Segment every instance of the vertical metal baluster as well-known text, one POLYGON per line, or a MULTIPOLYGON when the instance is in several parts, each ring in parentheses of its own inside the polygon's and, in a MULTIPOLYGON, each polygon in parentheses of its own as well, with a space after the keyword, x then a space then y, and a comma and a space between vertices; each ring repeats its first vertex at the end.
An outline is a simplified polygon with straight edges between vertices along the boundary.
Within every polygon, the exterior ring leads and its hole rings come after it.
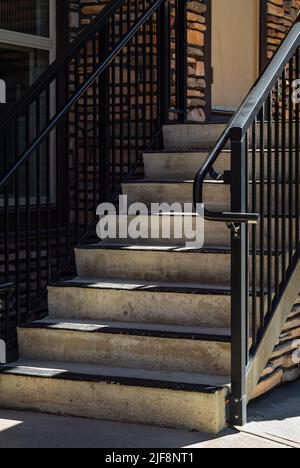
MULTIPOLYGON (((89 108, 88 95, 88 91, 86 91, 83 97, 83 110, 82 114, 83 118, 83 129, 84 161, 83 176, 84 198, 84 231, 87 231, 88 225, 89 199, 89 151, 88 124, 89 108)), ((85 44, 83 52, 83 72, 84 82, 87 78, 88 74, 88 46, 85 44)))
MULTIPOLYGON (((56 151, 55 181, 56 181, 56 214, 55 238, 56 246, 56 276, 60 272, 61 262, 61 228, 62 198, 63 190, 62 190, 61 163, 60 151, 56 151)), ((56 149, 60 148, 59 141, 59 132, 56 128, 56 149)), ((57 109, 59 106, 59 102, 57 102, 57 109)))
POLYGON ((280 112, 279 105, 280 99, 279 80, 277 80, 277 84, 275 94, 275 155, 274 153, 275 161, 275 225, 274 229, 275 231, 274 247, 275 249, 275 291, 276 297, 279 293, 280 277, 280 268, 279 245, 279 240, 280 218, 279 212, 280 206, 279 207, 280 199, 279 201, 280 185, 280 170, 279 172, 280 164, 280 141, 279 137, 280 131, 280 112))
POLYGON ((154 50, 154 30, 153 25, 155 16, 151 16, 153 17, 150 20, 150 32, 149 30, 150 38, 150 52, 149 77, 150 83, 149 87, 150 97, 150 138, 152 142, 154 135, 154 102, 155 98, 154 89, 154 50))
MULTIPOLYGON (((4 282, 9 282, 10 278, 9 256, 10 256, 10 218, 9 214, 10 206, 10 200, 9 187, 7 184, 4 189, 4 195, 3 199, 4 203, 4 211, 3 216, 4 224, 3 228, 4 232, 4 253, 4 282)), ((4 159, 3 163, 5 173, 8 170, 11 162, 9 157, 10 149, 10 128, 4 133, 4 146, 3 151, 4 159)), ((6 321, 6 333, 8 338, 9 330, 9 318, 10 314, 9 305, 6 295, 5 303, 6 321)))
MULTIPOLYGON (((51 244, 52 232, 51 209, 51 180, 55 180, 55 175, 51 166, 50 140, 49 136, 45 141, 46 153, 46 175, 46 213, 47 211, 46 220, 46 233, 47 255, 47 271, 48 281, 52 280, 51 275, 51 263, 52 255, 51 244)), ((50 118, 50 86, 47 86, 45 93, 45 101, 46 111, 45 109, 46 117, 46 125, 50 118)))
MULTIPOLYGON (((36 229, 37 233, 36 246, 36 260, 37 282, 37 292, 40 297, 41 290, 41 152, 39 148, 36 153, 36 229)), ((38 96, 35 103, 36 109, 36 135, 39 135, 40 131, 40 121, 41 117, 40 108, 40 96, 38 96)))
MULTIPOLYGON (((127 133, 127 137, 128 141, 127 145, 128 159, 128 168, 130 173, 131 167, 131 149, 132 131, 131 124, 132 120, 131 111, 131 89, 132 85, 131 72, 131 48, 133 43, 131 41, 127 47, 127 58, 126 56, 127 64, 127 107, 127 126, 128 124, 127 133)), ((127 4, 127 30, 129 30, 131 25, 131 0, 127 4)))
MULTIPOLYGON (((139 111, 140 80, 139 75, 139 55, 140 51, 139 40, 139 33, 137 33, 135 37, 135 161, 137 161, 139 157, 140 146, 139 123, 140 118, 139 111)), ((135 2, 135 21, 139 20, 139 1, 137 0, 135 2)))
POLYGON ((292 87, 294 71, 294 58, 293 56, 289 63, 289 165, 288 174, 289 182, 288 196, 289 200, 288 205, 289 216, 288 214, 289 222, 289 235, 288 239, 289 249, 288 247, 289 255, 289 263, 292 264, 293 254, 293 237, 294 217, 293 213, 294 205, 293 199, 294 193, 294 153, 294 120, 293 93, 293 87, 292 87))
MULTIPOLYGON (((74 112, 74 158, 74 199, 73 201, 75 213, 75 244, 79 242, 80 208, 79 185, 79 176, 80 172, 79 165, 79 134, 80 130, 79 126, 80 120, 79 116, 80 110, 79 102, 77 101, 75 105, 74 112)), ((80 61, 80 53, 78 53, 74 60, 74 72, 75 88, 78 89, 80 81, 79 73, 80 61)))
POLYGON ((160 120, 160 85, 159 81, 160 77, 160 73, 159 46, 160 33, 159 28, 159 9, 156 14, 156 20, 155 37, 156 35, 155 42, 155 87, 156 93, 155 91, 156 97, 156 113, 155 115, 156 129, 157 131, 160 127, 159 128, 160 120))
POLYGON ((176 51, 176 78, 177 100, 177 107, 179 111, 179 119, 182 123, 187 121, 187 74, 188 76, 187 67, 187 55, 188 57, 187 48, 187 9, 185 0, 176 0, 177 6, 177 14, 176 51))
MULTIPOLYGON (((100 168, 100 191, 101 195, 100 197, 101 201, 108 201, 110 194, 110 169, 111 171, 110 157, 110 85, 109 81, 110 77, 110 73, 108 69, 100 76, 99 95, 100 93, 99 107, 100 111, 99 122, 99 138, 101 151, 100 168)), ((100 55, 102 60, 108 55, 110 44, 110 34, 109 24, 102 29, 100 33, 101 39, 101 50, 100 55)), ((116 91, 112 90, 113 94, 116 91)))
MULTIPOLYGON (((248 225, 240 224, 238 233, 232 232, 231 239, 231 328, 232 337, 231 342, 232 348, 231 371, 232 377, 231 408, 230 423, 236 425, 245 425, 247 417, 247 401, 246 372, 249 354, 248 342, 249 294, 249 252, 248 225)), ((240 137, 235 137, 235 129, 231 129, 231 145, 232 179, 234 182, 231 186, 231 208, 232 212, 248 212, 248 186, 249 182, 248 175, 248 138, 247 134, 242 140, 240 137)))
MULTIPOLYGON (((119 127, 120 155, 120 174, 121 180, 123 180, 125 167, 126 163, 124 159, 124 123, 123 119, 124 113, 124 52, 122 48, 119 57, 119 77, 120 75, 119 92, 120 105, 119 112, 119 124, 118 122, 119 127)), ((125 7, 121 6, 120 11, 120 25, 119 23, 120 36, 122 39, 124 32, 124 23, 123 25, 124 18, 124 8, 125 7)))
POLYGON ((261 217, 260 226, 260 328, 261 332, 264 328, 265 316, 265 142, 264 133, 265 125, 264 127, 265 115, 265 107, 264 105, 260 113, 260 186, 259 190, 260 206, 260 213, 261 217))
MULTIPOLYGON (((116 88, 117 90, 116 83, 116 61, 113 61, 111 68, 111 88, 110 86, 111 94, 111 145, 112 145, 111 152, 112 155, 111 160, 112 188, 112 193, 115 193, 117 189, 116 186, 117 182, 116 165, 116 88)), ((111 20, 111 27, 110 34, 112 45, 113 46, 116 40, 116 29, 115 16, 113 16, 111 20)))
MULTIPOLYGON (((71 203, 70 196, 71 186, 70 173, 71 167, 70 162, 69 139, 70 117, 70 110, 65 116, 62 122, 62 156, 64 159, 65 178, 64 183, 64 188, 67 194, 65 202, 65 213, 64 229, 63 236, 66 236, 66 250, 65 257, 68 258, 71 252, 71 203)), ((64 71, 64 99, 68 98, 70 87, 70 76, 69 67, 67 66, 64 71)))
MULTIPOLYGON (((26 305, 27 313, 31 313, 31 231, 30 233, 31 227, 30 219, 31 213, 31 173, 31 167, 30 160, 28 159, 25 166, 25 214, 26 222, 25 220, 26 244, 26 305)), ((31 140, 30 133, 30 108, 27 108, 25 115, 25 147, 27 148, 29 145, 31 140)))
MULTIPOLYGON (((142 137, 143 144, 143 148, 141 149, 146 149, 147 135, 147 80, 147 53, 146 48, 148 44, 147 43, 147 23, 143 26, 142 30, 143 46, 143 54, 142 58, 143 66, 143 100, 142 111, 143 133, 143 139, 142 137)), ((146 6, 146 1, 144 0, 143 3, 143 9, 145 12, 146 6)))
POLYGON ((159 10, 158 25, 157 24, 158 30, 158 80, 159 88, 158 92, 159 106, 159 124, 160 128, 164 125, 168 123, 169 119, 170 91, 170 32, 169 9, 169 3, 165 0, 161 5, 159 10))
POLYGON ((272 243, 272 200, 272 190, 273 186, 272 175, 272 110, 273 94, 272 91, 267 100, 267 118, 268 134, 267 138, 268 142, 267 167, 267 231, 267 281, 268 303, 268 311, 271 311, 272 302, 273 266, 272 243))
MULTIPOLYGON (((20 317, 20 202, 19 179, 19 172, 17 172, 14 179, 14 185, 15 207, 15 266, 14 264, 15 272, 15 295, 16 301, 15 305, 16 309, 17 323, 19 323, 20 317)), ((15 162, 18 158, 20 153, 19 142, 19 119, 17 119, 14 126, 15 142, 15 162)))
MULTIPOLYGON (((299 100, 296 105, 296 130, 295 153, 295 210, 296 226, 295 239, 296 249, 299 249, 300 239, 300 208, 299 204, 300 200, 300 124, 299 126, 300 120, 300 105, 299 100)), ((298 46, 296 53, 296 79, 300 79, 300 49, 298 46)))
POLYGON ((281 202, 282 231, 282 247, 281 245, 282 253, 282 281, 285 282, 286 278, 286 109, 287 111, 286 102, 286 93, 287 89, 286 84, 286 68, 282 74, 282 136, 281 140, 282 150, 282 165, 281 169, 282 175, 281 174, 282 179, 281 202))
MULTIPOLYGON (((92 216, 95 217, 98 203, 97 184, 97 150, 98 152, 97 145, 97 127, 98 123, 97 114, 97 91, 99 84, 99 78, 94 83, 92 89, 92 95, 93 95, 92 99, 93 105, 92 103, 93 110, 92 108, 93 132, 93 152, 92 156, 93 178, 93 200, 92 204, 93 208, 93 212, 92 216)), ((100 56, 97 56, 97 36, 95 35, 92 41, 92 47, 93 69, 95 69, 96 65, 99 65, 98 61, 100 56)))
MULTIPOLYGON (((257 226, 253 224, 252 231, 252 341, 254 347, 257 340, 257 226)), ((255 213, 257 212, 257 201, 256 180, 256 176, 257 170, 256 166, 257 156, 257 118, 255 118, 252 128, 252 194, 252 212, 255 213)))

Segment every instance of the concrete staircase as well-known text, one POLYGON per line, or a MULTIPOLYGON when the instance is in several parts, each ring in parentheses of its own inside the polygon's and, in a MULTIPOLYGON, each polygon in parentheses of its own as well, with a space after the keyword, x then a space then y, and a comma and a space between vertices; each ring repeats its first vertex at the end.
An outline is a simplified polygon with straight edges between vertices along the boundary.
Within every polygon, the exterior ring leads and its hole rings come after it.
MULTIPOLYGON (((28 409, 54 413, 164 426, 217 433, 226 426, 226 408, 230 387, 231 358, 230 315, 230 232, 223 224, 206 222, 204 249, 185 248, 185 239, 174 241, 161 238, 156 241, 109 241, 76 249, 77 278, 49 286, 49 318, 18 328, 20 361, 3 368, 0 375, 0 406, 7 408, 28 409)), ((123 193, 128 195, 129 202, 169 202, 192 202, 192 180, 222 130, 222 125, 167 126, 164 130, 165 152, 144 154, 145 180, 132 181, 123 185, 123 193)), ((209 180, 205 189, 209 208, 216 210, 229 209, 229 187, 209 180)), ((225 149, 216 168, 222 171, 229 168, 230 153, 225 149)))

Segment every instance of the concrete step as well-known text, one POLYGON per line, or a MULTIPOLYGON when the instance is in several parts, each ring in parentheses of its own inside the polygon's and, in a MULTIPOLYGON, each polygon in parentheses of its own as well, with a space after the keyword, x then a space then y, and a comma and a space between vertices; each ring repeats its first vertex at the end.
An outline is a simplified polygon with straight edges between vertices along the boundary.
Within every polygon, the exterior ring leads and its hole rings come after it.
POLYGON ((197 327, 187 327, 172 325, 144 324, 133 322, 97 321, 80 321, 49 318, 18 327, 18 337, 20 357, 24 359, 54 361, 60 362, 64 361, 102 365, 155 370, 208 373, 218 375, 229 375, 231 358, 230 329, 216 329, 197 327))
POLYGON ((178 150, 184 151, 205 149, 208 150, 212 149, 215 145, 218 139, 226 128, 228 124, 188 124, 182 125, 175 124, 166 126, 163 129, 164 148, 169 151, 178 150))
MULTIPOLYGON (((132 245, 110 244, 103 243, 75 249, 77 269, 78 276, 82 277, 131 280, 146 281, 172 282, 185 284, 190 283, 206 284, 211 286, 220 285, 224 287, 229 287, 231 283, 231 257, 229 249, 193 249, 175 246, 164 246, 156 247, 132 245)), ((257 262, 257 268, 259 272, 259 256, 257 262)), ((264 264, 267 268, 267 256, 264 264)), ((273 268, 275 262, 273 258, 273 268)))
POLYGON ((139 236, 136 240, 138 244, 145 245, 185 245, 191 243, 200 248, 204 246, 204 239, 206 246, 230 246, 230 232, 226 225, 221 223, 212 223, 204 222, 203 217, 195 214, 163 213, 151 216, 145 215, 139 215, 138 218, 133 216, 128 216, 120 214, 117 219, 113 216, 107 216, 103 220, 106 226, 116 226, 116 231, 110 234, 106 230, 102 234, 98 233, 100 239, 109 242, 118 242, 131 243, 135 237, 134 232, 139 236), (124 239, 124 226, 126 227, 125 232, 129 233, 128 237, 124 239), (135 228, 133 233, 131 227, 135 228))
POLYGON ((228 251, 219 250, 204 251, 175 246, 161 247, 113 244, 103 243, 75 249, 77 272, 79 277, 122 279, 126 281, 130 280, 187 283, 192 283, 229 286, 230 282, 230 256, 228 251))
MULTIPOLYGON (((193 180, 200 167, 203 165, 209 155, 209 151, 204 151, 182 152, 178 151, 169 152, 165 151, 163 152, 145 152, 143 156, 145 173, 145 178, 151 180, 193 180)), ((231 152, 227 150, 222 152, 215 164, 214 168, 218 173, 222 174, 226 171, 230 170, 231 160, 231 152)), ((257 181, 260 177, 260 168, 261 154, 257 152, 255 178, 257 181)), ((252 165, 253 156, 251 151, 249 157, 249 172, 251 179, 253 174, 252 165)), ((272 177, 275 178, 275 153, 273 149, 272 155, 273 159, 272 170, 272 177)), ((268 174, 268 164, 267 151, 266 153, 264 169, 266 174, 268 174)), ((279 156, 280 162, 280 176, 281 174, 281 152, 279 156)), ((288 170, 287 177, 288 179, 288 170)))
MULTIPOLYGON (((143 180, 125 182, 122 186, 123 194, 128 196, 128 205, 136 203, 142 203, 148 206, 155 203, 157 204, 166 203, 170 205, 176 203, 186 203, 191 204, 193 199, 193 181, 152 181, 143 179, 143 180)), ((223 182, 206 181, 204 185, 204 200, 206 208, 213 211, 230 211, 230 202, 231 198, 230 191, 230 186, 222 183, 223 182)), ((275 192, 276 190, 275 183, 272 183, 271 193, 272 203, 272 213, 275 214, 275 192)), ((286 210, 288 211, 289 204, 288 189, 288 185, 286 185, 286 210)), ((257 200, 260 200, 260 184, 256 183, 257 196, 257 200)), ((268 186, 265 183, 265 205, 267 205, 268 186)), ((282 192, 279 193, 280 213, 282 212, 281 207, 282 192)), ((249 191, 250 201, 252 196, 252 184, 250 184, 249 191)))
MULTIPOLYGON (((217 141, 225 129, 227 128, 228 124, 207 124, 177 124, 165 126, 163 129, 164 149, 168 151, 174 151, 207 150, 211 150, 215 146, 217 141)), ((273 122, 272 131, 272 144, 274 147, 275 141, 275 125, 273 122)), ((266 124, 264 130, 265 145, 266 147, 268 134, 267 126, 266 124)), ((257 144, 260 140, 260 126, 258 123, 257 128, 257 144)), ((249 145, 252 146, 252 130, 249 136, 249 145)), ((286 127, 286 135, 288 135, 289 126, 287 122, 286 127)), ((279 141, 279 146, 281 146, 281 132, 280 130, 279 141)), ((294 143, 296 143, 296 139, 294 139, 294 143)), ((230 147, 228 143, 227 148, 230 147)))
MULTIPOLYGON (((160 215, 151 215, 153 216, 141 215, 138 216, 138 227, 139 237, 135 238, 131 236, 124 238, 123 234, 124 226, 127 227, 126 232, 130 233, 130 226, 133 224, 136 230, 137 220, 134 216, 119 215, 117 219, 113 216, 107 216, 104 221, 111 226, 116 224, 116 230, 111 237, 106 231, 99 238, 103 241, 111 243, 123 243, 128 246, 134 242, 138 245, 147 246, 166 246, 170 245, 202 247, 209 248, 224 247, 231 248, 231 232, 225 223, 209 221, 204 220, 195 214, 186 215, 178 214, 163 213, 160 215), (194 243, 194 245, 189 244, 194 243)), ((275 226, 278 222, 274 218, 271 220, 272 228, 272 248, 275 248, 275 226)), ((268 245, 268 221, 265 217, 264 228, 265 247, 268 245)), ((256 228, 256 237, 257 245, 260 246, 260 229, 256 228)), ((281 221, 279 222, 279 244, 282 236, 281 221)), ((252 235, 249 243, 252 247, 252 235)), ((296 231, 293 233, 295 240, 296 231)))
POLYGON ((0 372, 0 404, 1 408, 30 410, 56 414, 86 417, 122 422, 153 425, 215 433, 219 432, 226 427, 226 402, 229 392, 229 378, 223 377, 184 373, 180 373, 105 367, 83 364, 48 362, 20 361, 8 366, 2 366, 0 372))
POLYGON ((128 281, 86 278, 76 278, 48 286, 48 300, 50 316, 55 319, 61 318, 87 320, 109 320, 133 322, 186 326, 196 326, 218 328, 230 328, 230 311, 231 301, 229 288, 202 286, 198 284, 185 284, 139 281, 128 281))

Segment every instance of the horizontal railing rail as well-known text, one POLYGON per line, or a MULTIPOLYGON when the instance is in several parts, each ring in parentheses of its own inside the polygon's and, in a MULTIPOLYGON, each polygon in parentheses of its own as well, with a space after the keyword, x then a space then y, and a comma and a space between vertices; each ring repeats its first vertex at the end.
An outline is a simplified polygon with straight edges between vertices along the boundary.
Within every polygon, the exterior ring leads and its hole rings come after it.
POLYGON ((209 175, 230 186, 231 196, 231 213, 216 213, 205 209, 205 220, 225 222, 231 230, 231 269, 232 375, 232 390, 230 410, 232 424, 243 425, 246 421, 248 403, 254 393, 257 384, 279 338, 285 322, 299 293, 300 283, 300 103, 298 91, 300 75, 300 23, 298 18, 277 52, 251 90, 196 176, 194 186, 194 203, 205 203, 204 194, 205 181, 209 175), (231 149, 231 163, 223 175, 214 172, 214 165, 226 147, 231 149))

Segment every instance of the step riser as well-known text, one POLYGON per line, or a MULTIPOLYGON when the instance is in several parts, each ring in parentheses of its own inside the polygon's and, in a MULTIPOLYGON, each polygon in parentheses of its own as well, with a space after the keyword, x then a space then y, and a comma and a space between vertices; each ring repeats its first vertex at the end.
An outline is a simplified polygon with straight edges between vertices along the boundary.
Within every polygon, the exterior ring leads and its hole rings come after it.
POLYGON ((18 329, 18 336, 20 357, 24 359, 49 361, 82 363, 116 367, 137 368, 148 370, 171 371, 201 373, 205 373, 225 376, 230 374, 230 345, 225 343, 218 343, 205 341, 165 338, 158 338, 143 336, 117 335, 107 333, 90 333, 79 331, 36 329, 18 329))
MULTIPOLYGON (((164 127, 163 131, 164 145, 165 150, 170 151, 179 151, 206 150, 206 149, 210 150, 215 147, 217 141, 227 126, 227 124, 187 124, 185 125, 171 125, 164 127)), ((264 132, 265 146, 267 145, 268 137, 268 129, 266 124, 264 127, 264 132)), ((272 146, 275 147, 275 126, 273 123, 272 134, 272 146)), ((257 143, 259 146, 260 140, 260 124, 257 127, 257 143)), ((251 149, 252 143, 252 130, 249 135, 249 144, 251 149)), ((289 125, 287 122, 286 127, 286 135, 289 135, 289 125)), ((279 139, 279 147, 281 147, 282 139, 280 130, 279 139)), ((225 147, 230 148, 230 141, 225 147)), ((297 141, 294 138, 294 143, 297 141)))
POLYGON ((164 147, 166 151, 187 150, 212 149, 215 145, 217 140, 225 129, 227 125, 223 124, 190 125, 171 125, 163 127, 163 133, 164 147))
POLYGON ((0 404, 2 408, 15 409, 23 409, 48 413, 83 417, 129 423, 144 424, 214 433, 218 433, 226 427, 225 403, 226 391, 222 390, 212 395, 198 393, 146 388, 141 389, 140 387, 93 383, 79 381, 75 383, 71 381, 42 378, 35 378, 5 375, 0 377, 0 404))
MULTIPOLYGON (((167 203, 171 205, 175 203, 187 203, 191 204, 193 199, 193 184, 191 183, 138 183, 133 183, 123 184, 123 194, 128 196, 128 204, 138 203, 142 203, 148 206, 154 203, 167 203)), ((206 184, 204 188, 204 198, 205 206, 208 210, 217 211, 230 211, 231 200, 230 191, 230 186, 221 184, 206 184)), ((271 206, 272 214, 275 215, 275 186, 273 185, 271 191, 271 196, 272 202, 271 206)), ((288 213, 289 204, 288 185, 286 191, 286 212, 288 213)), ((268 189, 266 184, 264 195, 266 202, 265 214, 267 214, 267 205, 268 189)), ((279 196, 279 212, 281 216, 282 210, 281 203, 282 195, 280 191, 279 196)), ((257 200, 260 201, 260 187, 257 185, 257 200)), ((252 190, 251 185, 249 191, 249 199, 251 207, 252 190)))
POLYGON ((110 320, 160 324, 189 325, 194 326, 230 328, 230 297, 226 296, 187 294, 139 291, 99 290, 91 288, 82 288, 50 287, 48 296, 49 310, 50 316, 54 318, 93 320, 110 320))
MULTIPOLYGON (((119 243, 130 244, 134 241, 136 245, 149 245, 164 246, 173 245, 184 246, 188 243, 196 241, 196 237, 191 238, 185 237, 185 225, 182 217, 173 218, 168 216, 159 218, 157 217, 139 217, 144 232, 148 234, 148 238, 143 237, 134 240, 130 238, 126 239, 120 236, 120 224, 117 219, 117 237, 110 238, 105 235, 100 240, 115 243, 119 243), (151 238, 151 232, 156 232, 155 228, 159 224, 159 238, 151 238), (175 235, 178 231, 182 236, 175 235), (151 231, 151 226, 154 226, 153 231, 151 231)), ((218 222, 204 221, 204 247, 231 247, 231 233, 226 224, 218 222)), ((197 224, 196 220, 189 217, 185 217, 189 232, 191 227, 193 232, 199 232, 199 239, 201 240, 202 225, 199 219, 197 224)), ((264 225, 264 230, 265 246, 267 246, 268 238, 268 222, 266 218, 264 225)), ((275 248, 275 229, 276 221, 272 219, 272 248, 275 248)), ((256 229, 256 245, 260 246, 260 228, 256 229)), ((278 240, 280 245, 282 236, 281 222, 279 222, 278 240)), ((135 217, 128 217, 128 227, 135 217)), ((126 220, 122 220, 121 226, 126 225, 126 220)), ((250 244, 252 247, 252 236, 251 234, 250 244)), ((110 223, 116 221, 112 217, 110 223)), ((295 240, 296 232, 294 232, 294 242, 295 240)))
MULTIPOLYGON (((127 225, 127 232, 130 232, 130 225, 134 220, 134 227, 136 222, 134 217, 130 216, 126 219, 117 220, 117 237, 106 237, 106 233, 102 236, 101 240, 129 244, 133 242, 138 245, 150 245, 165 246, 172 245, 185 246, 187 243, 196 241, 196 231, 199 235, 198 246, 200 242, 202 247, 205 239, 205 246, 229 246, 231 234, 228 228, 220 223, 204 223, 203 219, 189 216, 171 216, 167 215, 162 217, 156 216, 139 216, 140 225, 138 229, 142 229, 143 235, 138 239, 127 238, 127 239, 122 238, 122 228, 127 225), (203 237, 203 223, 204 225, 204 240, 203 237)), ((106 217, 105 222, 115 223, 115 217, 106 217)))
POLYGON ((229 285, 230 279, 230 256, 221 254, 202 255, 200 254, 190 253, 151 251, 114 250, 100 249, 94 250, 76 249, 76 256, 77 272, 79 277, 98 278, 116 278, 128 280, 142 280, 149 281, 193 283, 214 285, 219 284, 229 285))
MULTIPOLYGON (((204 153, 144 153, 144 162, 145 178, 149 180, 193 180, 199 169, 203 165, 207 158, 209 153, 204 153)), ((227 152, 223 152, 214 165, 214 169, 220 174, 222 174, 226 171, 230 170, 230 163, 231 155, 227 152)), ((260 180, 260 165, 261 157, 259 153, 256 159, 256 166, 255 179, 260 180)), ((252 166, 252 154, 249 155, 249 176, 251 180, 253 173, 252 166)), ((275 178, 275 156, 274 154, 272 168, 272 178, 275 178)), ((268 174, 268 158, 265 156, 265 174, 268 174)), ((279 176, 281 178, 281 163, 280 161, 279 176)), ((288 180, 288 173, 286 176, 286 180, 288 180)))
MULTIPOLYGON (((169 252, 157 251, 135 251, 128 249, 119 250, 97 249, 76 249, 76 258, 78 277, 94 278, 115 278, 129 280, 139 280, 167 282, 209 284, 213 286, 217 284, 224 286, 230 286, 231 280, 230 270, 231 258, 230 254, 214 253, 197 253, 193 252, 185 253, 173 251, 169 252)), ((259 278, 259 257, 257 260, 257 270, 259 278)), ((267 258, 265 258, 265 267, 267 267, 267 258)), ((274 268, 274 258, 271 266, 274 268)))

